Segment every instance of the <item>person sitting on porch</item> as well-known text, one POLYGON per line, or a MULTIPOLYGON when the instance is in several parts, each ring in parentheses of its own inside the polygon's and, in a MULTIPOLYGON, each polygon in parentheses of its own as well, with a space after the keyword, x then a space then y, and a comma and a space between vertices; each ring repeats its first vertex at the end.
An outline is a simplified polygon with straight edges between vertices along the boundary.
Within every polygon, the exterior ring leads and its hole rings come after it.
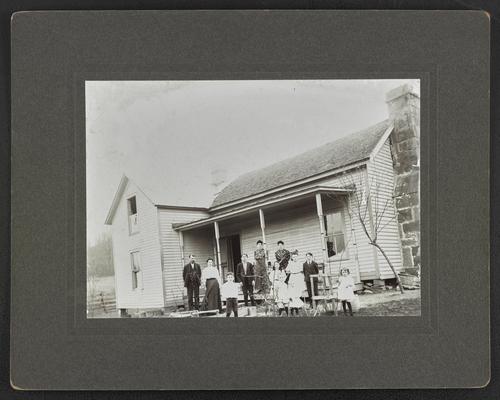
POLYGON ((280 265, 279 269, 284 271, 287 267, 288 263, 290 259, 290 252, 286 249, 284 247, 284 242, 280 240, 281 241, 277 241, 278 249, 275 253, 276 260, 280 263, 280 265))
MULTIPOLYGON (((311 280, 310 275, 315 275, 319 274, 318 264, 313 260, 313 256, 311 252, 306 253, 306 261, 303 265, 303 272, 308 294, 309 298, 309 301, 312 307, 313 301, 313 296, 318 294, 318 278, 316 277, 313 278, 313 287, 311 287, 311 280)), ((316 299, 316 305, 318 302, 316 299)))
POLYGON ((298 259, 298 252, 296 249, 292 254, 292 258, 287 267, 288 268, 284 271, 289 274, 288 281, 288 292, 290 299, 291 316, 293 316, 295 310, 297 317, 299 314, 299 308, 302 308, 304 304, 301 299, 303 292, 306 288, 304 280, 303 267, 299 264, 298 259))
POLYGON ((266 258, 266 254, 263 244, 262 240, 258 240, 256 244, 257 247, 254 253, 255 263, 255 272, 256 276, 255 281, 255 291, 257 292, 262 291, 263 293, 267 293, 269 289, 270 284, 269 279, 267 273, 266 258))
POLYGON ((255 276, 254 267, 251 263, 247 261, 247 254, 243 254, 241 258, 241 262, 237 266, 237 277, 239 282, 241 282, 242 286, 244 301, 245 306, 248 306, 248 298, 250 295, 251 305, 255 307, 255 302, 254 298, 253 289, 255 282, 255 276))
POLYGON ((238 317, 238 296, 239 284, 234 282, 234 276, 232 272, 228 272, 226 276, 227 280, 222 286, 221 290, 222 296, 226 302, 226 317, 230 317, 231 312, 234 312, 234 317, 238 317))
POLYGON ((222 305, 220 293, 221 279, 218 271, 216 267, 214 267, 212 258, 207 258, 207 266, 203 269, 201 279, 202 285, 204 285, 206 289, 205 295, 203 299, 202 306, 202 311, 214 310, 218 309, 221 314, 222 312, 222 305))

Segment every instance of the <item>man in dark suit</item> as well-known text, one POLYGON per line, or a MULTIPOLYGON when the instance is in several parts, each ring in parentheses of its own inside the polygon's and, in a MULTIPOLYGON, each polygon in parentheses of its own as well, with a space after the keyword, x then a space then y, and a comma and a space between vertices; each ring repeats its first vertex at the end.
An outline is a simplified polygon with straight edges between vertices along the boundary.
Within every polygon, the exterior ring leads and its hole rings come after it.
MULTIPOLYGON (((303 265, 303 271, 308 293, 309 299, 310 304, 312 305, 312 296, 318 294, 318 278, 316 277, 313 278, 313 288, 311 288, 311 282, 310 275, 314 275, 319 273, 318 265, 313 259, 313 255, 309 251, 306 255, 306 261, 303 265), (314 292, 311 290, 314 289, 314 292)), ((317 300, 316 303, 317 305, 317 300)))
POLYGON ((184 285, 187 289, 188 303, 189 310, 193 310, 193 296, 194 298, 194 308, 199 311, 199 289, 201 282, 201 269, 200 265, 195 262, 195 257, 192 253, 189 257, 189 263, 184 266, 183 275, 184 285))
POLYGON ((251 263, 247 261, 248 256, 244 253, 241 258, 242 262, 237 265, 237 273, 236 273, 238 280, 242 285, 245 306, 248 306, 248 297, 250 294, 251 305, 255 307, 255 302, 253 292, 253 286, 255 282, 255 276, 254 267, 251 263))

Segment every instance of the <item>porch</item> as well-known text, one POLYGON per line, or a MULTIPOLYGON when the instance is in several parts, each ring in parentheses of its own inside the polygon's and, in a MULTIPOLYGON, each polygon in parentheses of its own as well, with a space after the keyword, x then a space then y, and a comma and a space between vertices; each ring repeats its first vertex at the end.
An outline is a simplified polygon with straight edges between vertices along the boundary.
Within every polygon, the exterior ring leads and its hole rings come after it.
MULTIPOLYGON (((299 262, 304 262, 306 253, 310 251, 323 272, 333 275, 338 273, 339 267, 344 266, 349 267, 356 282, 361 283, 359 263, 355 229, 350 219, 348 209, 349 195, 353 189, 327 186, 315 186, 273 196, 238 208, 229 209, 209 217, 186 223, 172 225, 178 233, 182 260, 183 265, 194 248, 191 237, 198 236, 203 232, 211 237, 206 241, 211 248, 200 252, 204 254, 212 254, 223 281, 228 271, 234 273, 243 253, 249 255, 249 261, 254 262, 253 256, 257 240, 262 240, 268 263, 274 261, 274 254, 277 249, 277 241, 282 240, 289 251, 299 250, 299 262)), ((202 267, 205 260, 200 260, 202 267)))

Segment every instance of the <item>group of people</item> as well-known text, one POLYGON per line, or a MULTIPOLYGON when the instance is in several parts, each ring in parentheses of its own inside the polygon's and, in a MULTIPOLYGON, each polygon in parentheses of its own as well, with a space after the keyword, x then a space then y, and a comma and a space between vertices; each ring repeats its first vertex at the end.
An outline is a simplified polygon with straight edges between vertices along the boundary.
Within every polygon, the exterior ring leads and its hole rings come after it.
MULTIPOLYGON (((299 315, 299 309, 304 306, 303 297, 303 292, 307 290, 308 300, 312 304, 314 295, 318 293, 318 277, 313 277, 311 284, 311 275, 316 275, 320 273, 318 265, 313 259, 313 254, 308 252, 304 263, 299 263, 297 250, 291 252, 285 249, 283 240, 277 241, 278 249, 275 253, 275 264, 266 263, 266 253, 263 247, 263 243, 260 239, 256 244, 256 249, 254 253, 255 265, 248 261, 248 254, 242 254, 241 261, 237 266, 235 276, 232 272, 226 273, 226 282, 222 284, 221 278, 212 258, 207 259, 207 265, 203 270, 195 261, 195 256, 191 254, 189 263, 184 266, 183 274, 184 284, 187 289, 189 310, 218 310, 222 314, 222 305, 221 296, 226 300, 226 316, 233 314, 238 318, 238 293, 241 285, 245 306, 255 305, 254 293, 260 292, 273 298, 278 307, 279 315, 299 315), (199 286, 205 287, 206 291, 200 307, 199 300, 199 286)), ((338 298, 342 303, 344 313, 353 315, 351 301, 354 297, 354 282, 347 268, 343 268, 340 272, 338 291, 338 298)))

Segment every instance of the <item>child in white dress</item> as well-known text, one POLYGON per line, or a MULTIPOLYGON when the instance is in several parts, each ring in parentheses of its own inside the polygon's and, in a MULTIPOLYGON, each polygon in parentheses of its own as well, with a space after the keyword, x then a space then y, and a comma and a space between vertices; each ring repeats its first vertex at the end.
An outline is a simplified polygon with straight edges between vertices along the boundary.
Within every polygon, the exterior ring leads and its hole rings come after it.
POLYGON ((288 283, 288 292, 290 299, 291 316, 293 316, 295 311, 297 316, 299 316, 299 308, 302 308, 304 304, 301 298, 306 288, 303 271, 303 266, 298 261, 298 251, 296 250, 292 253, 292 258, 288 264, 285 270, 286 273, 289 274, 288 283))
POLYGON ((350 302, 354 300, 354 279, 350 276, 350 272, 348 268, 342 268, 340 271, 340 275, 338 281, 338 298, 342 303, 344 315, 347 315, 347 311, 346 306, 348 307, 350 316, 353 316, 352 306, 350 302))
POLYGON ((277 271, 278 280, 274 282, 273 291, 275 300, 279 310, 279 316, 281 316, 284 310, 288 317, 288 312, 289 308, 288 307, 290 299, 289 295, 288 286, 285 282, 286 274, 282 271, 277 271))

